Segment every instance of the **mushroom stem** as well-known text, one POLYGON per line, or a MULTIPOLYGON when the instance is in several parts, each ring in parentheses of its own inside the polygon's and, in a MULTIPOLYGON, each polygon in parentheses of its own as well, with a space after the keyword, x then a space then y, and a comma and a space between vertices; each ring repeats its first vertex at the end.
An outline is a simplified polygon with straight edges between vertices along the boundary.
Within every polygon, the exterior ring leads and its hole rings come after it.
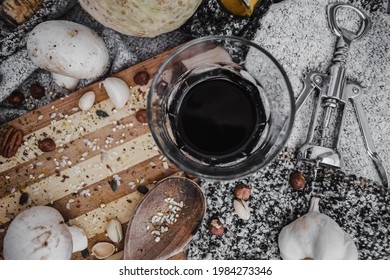
POLYGON ((52 73, 53 81, 58 85, 61 87, 64 87, 72 91, 75 89, 79 81, 79 79, 74 78, 70 77, 55 73, 52 73))

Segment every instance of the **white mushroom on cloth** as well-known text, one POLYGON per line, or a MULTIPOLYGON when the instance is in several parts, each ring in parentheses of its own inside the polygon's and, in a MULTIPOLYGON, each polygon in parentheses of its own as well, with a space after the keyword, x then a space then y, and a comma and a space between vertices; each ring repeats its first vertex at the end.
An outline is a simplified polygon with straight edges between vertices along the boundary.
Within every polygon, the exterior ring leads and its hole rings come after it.
POLYGON ((30 33, 27 40, 27 49, 30 59, 38 66, 52 72, 54 81, 61 86, 73 90, 77 85, 79 79, 87 79, 101 76, 108 68, 109 60, 108 51, 104 42, 98 35, 98 34, 85 26, 74 22, 59 20, 53 20, 44 22, 36 26, 30 33))
POLYGON ((81 228, 73 227, 68 228, 61 214, 54 208, 46 206, 35 206, 20 213, 11 223, 4 238, 4 249, 3 251, 5 260, 42 260, 49 259, 66 260, 71 258, 72 252, 85 249, 87 245, 87 238, 84 232, 81 228))

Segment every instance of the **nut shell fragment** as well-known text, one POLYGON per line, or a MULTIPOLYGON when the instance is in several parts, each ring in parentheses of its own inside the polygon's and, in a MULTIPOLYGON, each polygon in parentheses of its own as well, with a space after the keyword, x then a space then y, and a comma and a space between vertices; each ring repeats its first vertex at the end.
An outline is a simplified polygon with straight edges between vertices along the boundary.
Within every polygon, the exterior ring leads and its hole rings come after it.
POLYGON ((115 246, 112 244, 108 242, 98 242, 100 243, 96 243, 92 248, 92 254, 98 259, 104 259, 112 255, 115 251, 115 246))

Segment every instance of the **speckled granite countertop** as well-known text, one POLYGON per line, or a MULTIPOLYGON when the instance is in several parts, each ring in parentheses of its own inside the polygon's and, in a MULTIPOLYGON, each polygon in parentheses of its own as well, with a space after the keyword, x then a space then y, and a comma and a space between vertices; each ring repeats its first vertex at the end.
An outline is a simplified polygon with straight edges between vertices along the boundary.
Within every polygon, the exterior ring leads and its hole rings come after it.
MULTIPOLYGON (((390 259, 390 192, 380 186, 371 162, 365 152, 353 114, 349 112, 345 139, 357 139, 352 146, 346 141, 341 144, 347 166, 341 171, 319 169, 315 179, 313 167, 296 160, 295 151, 305 135, 305 112, 299 114, 288 146, 271 165, 258 173, 238 181, 226 182, 201 182, 207 198, 207 211, 204 223, 189 246, 187 255, 191 259, 280 259, 277 238, 281 228, 307 212, 311 196, 321 197, 320 210, 334 219, 353 239, 358 247, 360 259, 390 259), (253 194, 249 201, 252 212, 250 220, 242 221, 233 212, 233 188, 239 181, 253 187, 253 194), (288 178, 293 170, 303 171, 307 181, 307 187, 302 191, 294 191, 289 187, 288 178), (226 232, 222 237, 211 236, 207 229, 207 221, 216 216, 225 224, 226 232)), ((112 64, 108 75, 135 64, 189 39, 187 35, 200 36, 208 34, 233 34, 255 40, 270 51, 284 67, 292 83, 296 97, 301 87, 299 78, 305 68, 326 69, 333 53, 334 38, 326 27, 324 7, 329 0, 285 0, 278 4, 273 4, 263 18, 260 13, 250 20, 223 18, 223 13, 217 9, 216 0, 204 2, 196 15, 180 30, 150 39, 125 36, 103 27, 91 19, 74 1, 70 1, 64 6, 58 1, 47 1, 47 10, 37 22, 43 19, 56 18, 70 19, 87 25, 101 34, 109 48, 112 64), (210 13, 221 13, 219 18, 205 29, 194 28, 202 21, 212 19, 210 13), (295 23, 303 26, 293 28, 295 23)), ((368 90, 376 94, 367 96, 365 106, 369 122, 374 123, 373 136, 386 167, 390 169, 389 135, 390 131, 389 95, 390 87, 390 58, 388 50, 390 46, 390 16, 384 14, 384 1, 370 0, 351 1, 365 7, 378 25, 374 26, 371 36, 352 48, 350 54, 358 59, 350 62, 347 75, 364 83, 368 90), (381 45, 371 42, 372 37, 381 45)), ((0 106, 0 122, 4 122, 30 110, 48 103, 66 93, 53 84, 47 72, 35 68, 25 57, 24 44, 24 34, 31 28, 32 24, 19 32, 10 33, 3 29, 0 34, 0 73, 3 77, 0 87, 0 99, 4 99, 10 89, 16 86, 26 95, 27 100, 21 108, 14 109, 4 102, 0 106), (28 97, 28 86, 39 80, 51 93, 38 102, 28 97), (11 69, 19 75, 16 79, 6 73, 11 69)), ((83 81, 80 86, 87 84, 92 81, 83 81)))

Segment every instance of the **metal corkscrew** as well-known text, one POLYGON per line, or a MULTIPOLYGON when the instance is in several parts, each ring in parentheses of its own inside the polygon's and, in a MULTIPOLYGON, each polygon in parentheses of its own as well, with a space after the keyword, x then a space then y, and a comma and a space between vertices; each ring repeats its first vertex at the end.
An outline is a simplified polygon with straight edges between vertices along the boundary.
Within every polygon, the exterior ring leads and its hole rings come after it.
POLYGON ((314 107, 307 137, 305 142, 298 152, 298 157, 315 162, 318 166, 323 165, 338 168, 342 167, 342 157, 338 149, 341 133, 343 128, 346 110, 346 106, 349 100, 353 104, 365 145, 369 155, 373 161, 384 186, 388 187, 388 180, 384 166, 379 156, 376 152, 374 144, 364 112, 361 102, 363 87, 357 82, 348 81, 345 76, 345 66, 350 46, 352 42, 360 39, 368 32, 371 26, 371 22, 367 15, 361 10, 351 5, 343 3, 333 3, 328 5, 327 10, 328 21, 330 29, 338 38, 336 44, 331 66, 326 74, 315 71, 308 72, 304 78, 303 82, 304 86, 302 91, 296 101, 297 112, 310 95, 316 93, 315 98, 314 107), (336 15, 338 9, 345 8, 350 9, 357 13, 360 19, 360 29, 355 33, 344 28, 338 26, 336 15))

